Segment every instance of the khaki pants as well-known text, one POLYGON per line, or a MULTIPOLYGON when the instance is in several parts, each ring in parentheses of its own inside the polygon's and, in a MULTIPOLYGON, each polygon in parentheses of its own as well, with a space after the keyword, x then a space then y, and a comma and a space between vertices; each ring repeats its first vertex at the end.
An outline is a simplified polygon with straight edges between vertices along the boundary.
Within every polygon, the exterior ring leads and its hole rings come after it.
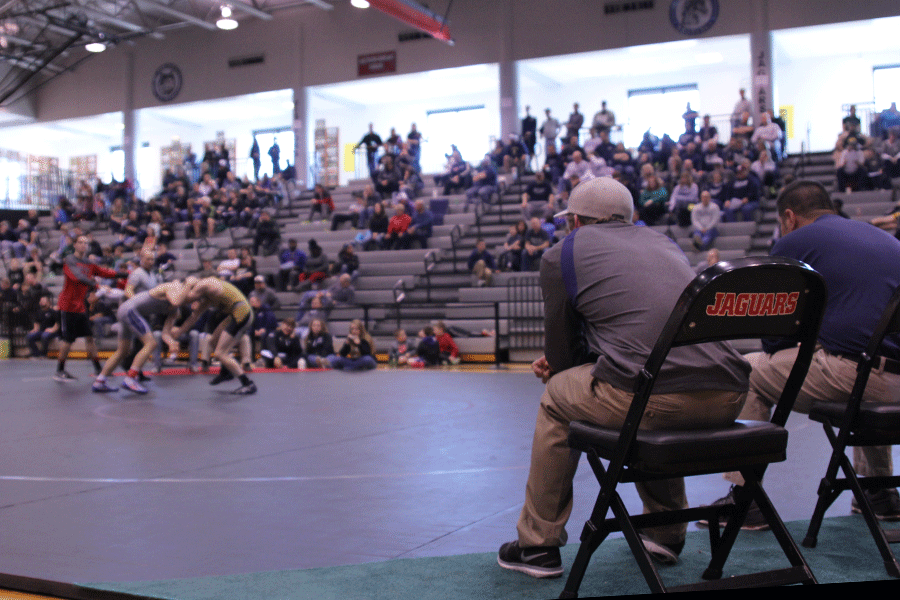
MULTIPOLYGON (((580 454, 567 445, 569 423, 576 420, 586 420, 602 426, 621 427, 633 398, 632 393, 617 389, 592 377, 590 364, 572 368, 554 375, 548 383, 542 397, 535 430, 525 503, 517 527, 520 547, 545 546, 563 546, 567 540, 565 526, 572 510, 572 484, 580 454)), ((697 391, 688 393, 652 395, 641 424, 641 429, 683 429, 724 426, 734 421, 741 409, 747 394, 721 391, 697 391)), ((687 508, 684 478, 635 484, 647 512, 687 508)), ((647 534, 660 543, 678 543, 685 538, 686 523, 646 530, 647 534)))
MULTIPOLYGON (((809 371, 793 408, 796 412, 807 414, 813 401, 820 400, 845 404, 852 390, 856 377, 856 361, 830 354, 818 348, 813 356, 809 371)), ((750 392, 740 415, 740 419, 769 420, 772 408, 777 402, 797 355, 797 347, 780 351, 774 354, 754 353, 746 357, 753 367, 750 379, 750 392)), ((854 468, 860 476, 889 476, 893 474, 891 446, 873 446, 869 447, 853 447, 854 468)), ((871 373, 863 399, 865 401, 900 402, 900 376, 873 369, 871 373)), ((743 485, 743 477, 738 473, 729 473, 724 478, 737 485, 743 485)))

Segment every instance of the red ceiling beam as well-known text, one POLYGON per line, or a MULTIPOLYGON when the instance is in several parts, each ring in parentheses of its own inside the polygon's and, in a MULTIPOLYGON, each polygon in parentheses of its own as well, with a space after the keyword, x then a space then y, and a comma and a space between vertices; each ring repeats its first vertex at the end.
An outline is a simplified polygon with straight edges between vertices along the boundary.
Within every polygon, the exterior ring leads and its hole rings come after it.
POLYGON ((428 34, 437 39, 450 43, 452 42, 449 30, 443 18, 435 13, 411 0, 368 0, 371 6, 391 16, 428 34))

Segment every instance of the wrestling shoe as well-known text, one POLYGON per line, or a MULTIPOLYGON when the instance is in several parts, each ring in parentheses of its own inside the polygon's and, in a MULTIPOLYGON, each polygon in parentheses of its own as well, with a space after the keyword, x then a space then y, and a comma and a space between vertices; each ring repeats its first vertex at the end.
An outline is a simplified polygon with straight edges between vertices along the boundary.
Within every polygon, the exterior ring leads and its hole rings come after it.
POLYGON ((112 386, 105 380, 103 381, 96 381, 93 383, 91 388, 93 392, 102 393, 115 391, 119 388, 112 386))
POLYGON ((62 382, 72 381, 76 381, 78 379, 63 369, 62 371, 58 371, 53 375, 54 380, 62 382))
POLYGON ((644 534, 640 534, 640 538, 645 548, 654 560, 664 565, 674 565, 678 563, 678 556, 683 549, 685 542, 683 541, 678 544, 668 544, 656 542, 644 534))
POLYGON ((220 372, 208 383, 211 385, 217 385, 225 381, 233 379, 234 375, 224 367, 220 367, 220 372))
MULTIPOLYGON (((768 530, 769 526, 755 501, 753 501, 750 506, 743 524, 741 528, 743 530, 757 531, 768 530)), ((734 496, 734 490, 736 486, 732 485, 727 495, 713 502, 711 506, 721 506, 735 503, 734 496)), ((701 519, 696 522, 699 527, 709 527, 709 523, 707 519, 701 519)), ((727 524, 728 516, 720 516, 720 527, 724 527, 727 524)))
POLYGON ((146 382, 151 381, 151 378, 144 373, 143 371, 139 371, 138 374, 137 381, 142 382, 146 382))
POLYGON ((236 395, 249 395, 257 393, 257 386, 252 382, 239 388, 231 392, 236 395))
POLYGON ((141 394, 145 394, 149 391, 142 386, 134 379, 130 377, 125 377, 121 385, 122 388, 137 393, 141 394))
POLYGON ((554 546, 534 547, 523 549, 519 547, 518 541, 504 543, 499 550, 497 560, 499 565, 504 568, 522 572, 536 578, 553 578, 561 576, 564 571, 562 566, 559 548, 554 546))
MULTIPOLYGON (((896 521, 900 520, 900 496, 896 488, 873 491, 864 490, 867 499, 873 510, 877 519, 885 521, 896 521)), ((854 497, 851 503, 851 512, 857 514, 861 514, 861 512, 855 497, 854 497)))

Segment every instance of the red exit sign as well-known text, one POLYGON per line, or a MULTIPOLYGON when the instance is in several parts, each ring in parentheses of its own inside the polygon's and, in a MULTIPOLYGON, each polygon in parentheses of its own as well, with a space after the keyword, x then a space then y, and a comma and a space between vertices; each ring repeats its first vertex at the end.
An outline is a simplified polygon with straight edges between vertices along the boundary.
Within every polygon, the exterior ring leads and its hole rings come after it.
POLYGON ((396 72, 396 51, 390 51, 364 55, 359 55, 357 60, 358 64, 358 76, 364 76, 396 72))

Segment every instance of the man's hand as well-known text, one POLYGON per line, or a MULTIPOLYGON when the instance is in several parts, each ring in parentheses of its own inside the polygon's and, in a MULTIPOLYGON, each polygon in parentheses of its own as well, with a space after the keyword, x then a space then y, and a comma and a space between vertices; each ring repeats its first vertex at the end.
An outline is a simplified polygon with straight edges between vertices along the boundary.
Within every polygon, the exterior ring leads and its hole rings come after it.
POLYGON ((535 375, 542 380, 543 383, 547 383, 554 373, 552 369, 547 361, 545 356, 542 356, 532 363, 532 369, 535 375))

